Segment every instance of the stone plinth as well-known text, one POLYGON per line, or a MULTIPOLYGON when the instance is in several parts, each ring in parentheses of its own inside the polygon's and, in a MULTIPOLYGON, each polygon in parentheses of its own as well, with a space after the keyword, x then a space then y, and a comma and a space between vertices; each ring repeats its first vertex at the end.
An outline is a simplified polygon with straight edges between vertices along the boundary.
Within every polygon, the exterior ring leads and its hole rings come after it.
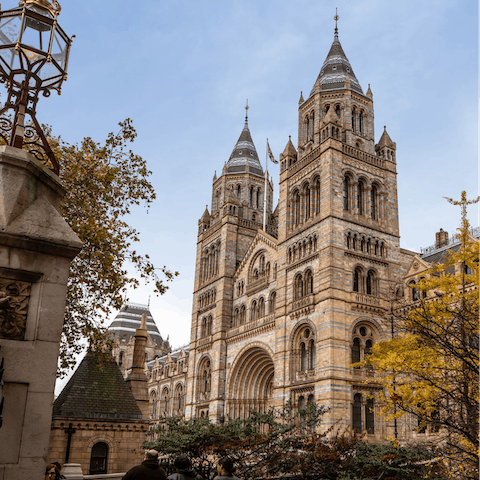
POLYGON ((0 358, 4 358, 4 385, 2 393, 4 399, 3 424, 0 430, 0 480, 12 480, 22 478, 43 478, 48 447, 59 345, 64 315, 66 288, 70 262, 82 247, 82 243, 60 215, 60 204, 64 191, 59 178, 29 154, 19 149, 0 145, 0 358))

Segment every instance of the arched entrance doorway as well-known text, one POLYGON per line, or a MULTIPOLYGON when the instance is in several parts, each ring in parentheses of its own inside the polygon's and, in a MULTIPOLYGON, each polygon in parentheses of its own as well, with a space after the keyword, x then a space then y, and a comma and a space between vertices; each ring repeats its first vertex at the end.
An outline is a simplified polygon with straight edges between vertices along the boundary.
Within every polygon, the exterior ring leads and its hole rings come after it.
POLYGON ((274 374, 274 366, 272 358, 267 349, 260 346, 252 346, 239 355, 233 368, 229 383, 226 410, 226 414, 233 418, 248 418, 250 410, 254 409, 262 413, 266 412, 272 403, 274 374))

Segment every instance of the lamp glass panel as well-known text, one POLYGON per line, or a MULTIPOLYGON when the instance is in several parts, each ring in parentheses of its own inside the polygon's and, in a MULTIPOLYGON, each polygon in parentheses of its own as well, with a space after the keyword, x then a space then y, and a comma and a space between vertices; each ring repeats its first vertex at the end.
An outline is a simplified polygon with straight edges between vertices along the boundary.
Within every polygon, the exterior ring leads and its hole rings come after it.
POLYGON ((68 47, 68 43, 66 38, 57 29, 54 33, 52 45, 51 55, 56 61, 62 70, 65 70, 66 66, 68 47))
POLYGON ((28 4, 27 6, 27 10, 30 10, 35 12, 46 17, 53 18, 53 17, 49 10, 46 9, 38 5, 32 4, 28 4))
POLYGON ((23 45, 32 47, 41 51, 47 51, 48 49, 50 37, 52 26, 45 22, 32 18, 26 16, 25 22, 25 26, 24 30, 22 34, 21 43, 23 45))
POLYGON ((0 18, 0 44, 16 44, 17 40, 18 40, 21 27, 21 16, 8 16, 0 18))
POLYGON ((57 77, 61 74, 63 77, 63 72, 56 66, 54 62, 46 62, 40 70, 38 74, 42 82, 42 86, 46 86, 50 84, 52 78, 57 77))

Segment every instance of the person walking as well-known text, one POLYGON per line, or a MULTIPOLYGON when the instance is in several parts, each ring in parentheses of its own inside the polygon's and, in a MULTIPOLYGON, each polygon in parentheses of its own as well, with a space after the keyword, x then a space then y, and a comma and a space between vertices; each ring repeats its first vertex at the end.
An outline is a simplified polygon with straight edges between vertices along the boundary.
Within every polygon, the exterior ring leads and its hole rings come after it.
POLYGON ((177 470, 177 472, 169 476, 167 480, 203 480, 203 477, 195 472, 192 468, 191 462, 189 457, 185 454, 181 454, 174 460, 174 465, 177 470))
POLYGON ((52 464, 48 464, 47 466, 46 464, 45 476, 45 480, 59 480, 60 477, 60 473, 56 465, 52 464))
POLYGON ((230 457, 226 456, 221 458, 218 462, 217 467, 218 476, 215 477, 214 480, 240 480, 240 478, 234 475, 235 469, 233 460, 230 457))
POLYGON ((134 467, 129 470, 125 475, 122 480, 166 480, 166 474, 164 470, 159 466, 158 461, 158 452, 155 450, 149 450, 145 452, 144 460, 141 464, 134 467))

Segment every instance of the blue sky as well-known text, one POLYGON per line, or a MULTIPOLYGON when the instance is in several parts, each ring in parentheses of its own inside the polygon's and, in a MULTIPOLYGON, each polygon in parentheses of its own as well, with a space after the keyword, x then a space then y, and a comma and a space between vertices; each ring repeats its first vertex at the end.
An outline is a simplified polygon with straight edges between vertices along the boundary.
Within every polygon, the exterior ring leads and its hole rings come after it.
MULTIPOLYGON (((400 1, 368 0, 294 0, 180 0, 102 1, 84 0, 80 2, 63 2, 59 22, 69 35, 76 35, 72 46, 68 77, 61 95, 40 100, 37 111, 38 120, 52 125, 54 132, 73 144, 88 135, 101 142, 124 118, 131 117, 139 133, 133 149, 148 161, 158 198, 147 215, 143 209, 136 210, 130 221, 141 232, 140 250, 150 255, 156 263, 180 271, 181 275, 164 297, 151 299, 151 310, 162 334, 175 346, 189 342, 197 225, 207 203, 210 208, 212 175, 221 171, 243 127, 245 100, 249 100, 249 126, 260 157, 265 158, 264 147, 267 136, 276 156, 283 150, 290 134, 296 144, 299 92, 309 94, 333 40, 335 10, 338 6, 340 42, 364 91, 371 85, 375 106, 375 134, 377 142, 385 125, 397 148, 398 186, 401 246, 416 251, 433 243, 435 234, 440 227, 453 233, 459 223, 459 208, 448 205, 442 196, 458 197, 463 189, 472 197, 478 194, 477 138, 478 134, 478 3, 472 0, 400 1)), ((153 288, 146 287, 131 293, 131 301, 146 303, 153 288)), ((278 194, 278 166, 269 167, 278 194)), ((472 225, 479 225, 476 210, 470 209, 472 225)), ((16 4, 8 1, 2 7, 9 8, 16 4)))

